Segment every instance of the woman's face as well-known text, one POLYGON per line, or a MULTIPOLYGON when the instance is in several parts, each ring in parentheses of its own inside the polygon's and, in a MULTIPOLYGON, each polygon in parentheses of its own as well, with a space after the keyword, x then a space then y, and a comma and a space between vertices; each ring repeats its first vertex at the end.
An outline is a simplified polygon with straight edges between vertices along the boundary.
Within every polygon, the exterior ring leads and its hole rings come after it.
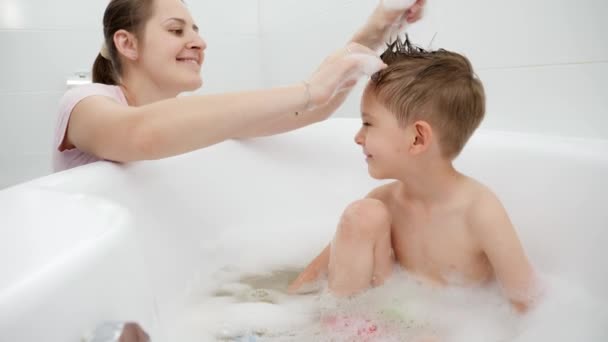
POLYGON ((139 53, 139 63, 152 82, 160 88, 178 93, 196 90, 202 85, 201 68, 204 58, 205 42, 198 33, 198 28, 194 22, 188 10, 181 0, 155 0, 153 16, 146 23, 144 33, 140 40, 139 53))

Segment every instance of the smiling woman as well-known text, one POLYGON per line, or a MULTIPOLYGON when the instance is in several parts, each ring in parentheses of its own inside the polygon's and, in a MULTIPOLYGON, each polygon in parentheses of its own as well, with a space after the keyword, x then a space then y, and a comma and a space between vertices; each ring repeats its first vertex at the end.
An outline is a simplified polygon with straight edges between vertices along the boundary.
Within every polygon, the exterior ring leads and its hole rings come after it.
POLYGON ((112 1, 108 6, 104 19, 104 44, 93 66, 93 81, 116 86, 120 83, 124 68, 133 68, 133 61, 139 58, 145 62, 139 67, 164 86, 165 92, 164 96, 173 97, 183 91, 193 90, 201 86, 200 69, 206 44, 198 34, 198 28, 194 23, 187 10, 177 2, 160 1, 156 4, 152 1, 112 1), (190 67, 184 71, 182 67, 186 61, 190 67), (166 63, 165 60, 170 60, 174 63, 166 63), (161 65, 165 68, 154 68, 161 65), (184 47, 184 40, 188 41, 184 47), (189 71, 193 69, 196 73, 189 71))
POLYGON ((383 43, 382 38, 395 22, 404 18, 411 22, 418 20, 424 1, 420 0, 410 8, 386 9, 381 1, 370 18, 348 43, 325 59, 312 75, 303 81, 288 86, 247 92, 200 96, 177 97, 180 93, 195 90, 202 85, 201 71, 206 44, 199 34, 197 25, 182 0, 111 0, 107 7, 103 19, 104 43, 93 67, 93 84, 68 90, 61 101, 54 142, 54 170, 59 171, 100 160, 120 162, 164 158, 192 151, 229 139, 270 135, 295 129, 326 119, 342 104, 359 76, 373 74, 385 66, 373 50, 383 43))

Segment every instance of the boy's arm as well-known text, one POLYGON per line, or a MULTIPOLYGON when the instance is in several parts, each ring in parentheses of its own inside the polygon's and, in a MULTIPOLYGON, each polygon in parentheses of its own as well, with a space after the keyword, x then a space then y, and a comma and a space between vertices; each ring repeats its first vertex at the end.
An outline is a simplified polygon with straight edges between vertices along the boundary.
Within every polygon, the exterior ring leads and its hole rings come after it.
POLYGON ((472 226, 479 240, 482 249, 489 261, 494 271, 495 275, 505 294, 516 309, 520 312, 526 312, 538 295, 538 289, 534 270, 525 253, 515 230, 503 206, 495 195, 487 189, 473 208, 472 226))
POLYGON ((330 245, 328 245, 299 275, 294 282, 290 285, 288 289, 288 293, 293 294, 297 293, 300 288, 304 285, 308 283, 316 281, 320 276, 322 274, 327 272, 329 263, 330 251, 330 245))

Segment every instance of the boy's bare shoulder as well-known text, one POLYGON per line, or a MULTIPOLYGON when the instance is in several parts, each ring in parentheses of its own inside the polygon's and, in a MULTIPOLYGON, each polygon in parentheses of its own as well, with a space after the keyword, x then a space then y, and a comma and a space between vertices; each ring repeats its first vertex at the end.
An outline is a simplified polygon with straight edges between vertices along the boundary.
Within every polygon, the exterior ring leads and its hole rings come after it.
POLYGON ((505 218, 507 214, 500 200, 493 190, 484 184, 474 179, 469 178, 468 191, 470 195, 470 205, 467 211, 470 224, 475 230, 484 229, 488 226, 493 226, 491 223, 505 218))
POLYGON ((483 207, 487 205, 491 206, 495 205, 500 204, 500 200, 492 189, 486 185, 472 178, 469 178, 470 182, 470 189, 471 193, 472 207, 479 209, 480 206, 483 207))
POLYGON ((378 187, 373 190, 365 197, 379 200, 385 203, 390 200, 390 199, 398 187, 400 182, 396 181, 394 182, 388 183, 378 187))

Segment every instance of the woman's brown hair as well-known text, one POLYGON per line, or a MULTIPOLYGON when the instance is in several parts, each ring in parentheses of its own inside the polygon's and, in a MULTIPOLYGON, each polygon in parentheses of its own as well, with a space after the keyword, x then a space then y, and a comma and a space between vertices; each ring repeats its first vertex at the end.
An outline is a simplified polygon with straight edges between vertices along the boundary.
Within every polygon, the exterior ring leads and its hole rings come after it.
POLYGON ((154 0, 111 0, 105 11, 103 19, 104 41, 104 46, 98 55, 94 63, 92 71, 92 79, 94 83, 99 83, 111 85, 118 85, 120 81, 120 77, 122 73, 122 65, 114 41, 114 34, 120 30, 125 30, 141 37, 145 23, 152 17, 153 13, 154 0))

